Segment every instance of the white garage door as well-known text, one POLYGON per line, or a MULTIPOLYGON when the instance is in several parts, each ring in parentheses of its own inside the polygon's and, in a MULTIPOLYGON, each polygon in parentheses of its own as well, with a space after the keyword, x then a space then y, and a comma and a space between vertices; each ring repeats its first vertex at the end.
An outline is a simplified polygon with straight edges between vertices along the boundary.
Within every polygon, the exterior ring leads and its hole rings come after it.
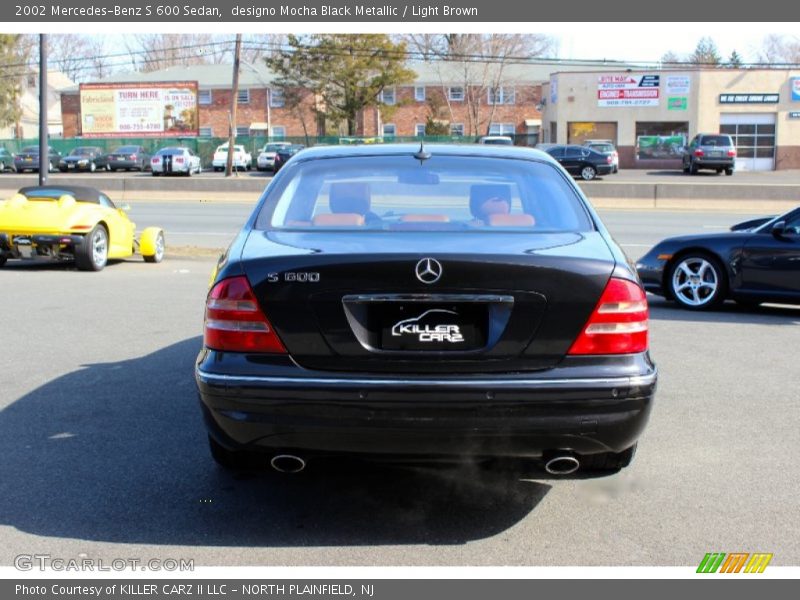
POLYGON ((749 114, 745 113, 723 113, 720 119, 720 132, 732 135, 737 151, 736 170, 755 170, 762 171, 775 169, 775 138, 776 115, 772 113, 749 114))

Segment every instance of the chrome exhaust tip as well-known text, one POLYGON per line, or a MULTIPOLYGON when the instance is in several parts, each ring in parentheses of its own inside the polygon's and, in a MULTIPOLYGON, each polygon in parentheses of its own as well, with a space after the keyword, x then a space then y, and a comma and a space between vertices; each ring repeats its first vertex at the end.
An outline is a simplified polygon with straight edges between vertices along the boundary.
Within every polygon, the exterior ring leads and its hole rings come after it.
POLYGON ((273 469, 282 473, 298 473, 304 470, 306 466, 306 462, 300 457, 292 455, 276 455, 271 459, 270 464, 273 469))
POLYGON ((574 456, 567 454, 559 455, 550 458, 545 464, 545 469, 547 473, 554 475, 567 475, 573 473, 579 469, 581 463, 574 456))

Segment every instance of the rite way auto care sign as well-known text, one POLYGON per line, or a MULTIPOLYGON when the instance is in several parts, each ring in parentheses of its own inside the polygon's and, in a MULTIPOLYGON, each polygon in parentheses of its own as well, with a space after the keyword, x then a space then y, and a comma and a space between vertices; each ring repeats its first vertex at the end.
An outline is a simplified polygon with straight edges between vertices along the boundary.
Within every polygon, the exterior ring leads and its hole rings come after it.
POLYGON ((660 95, 660 75, 606 75, 598 77, 598 107, 627 107, 658 106, 660 95))

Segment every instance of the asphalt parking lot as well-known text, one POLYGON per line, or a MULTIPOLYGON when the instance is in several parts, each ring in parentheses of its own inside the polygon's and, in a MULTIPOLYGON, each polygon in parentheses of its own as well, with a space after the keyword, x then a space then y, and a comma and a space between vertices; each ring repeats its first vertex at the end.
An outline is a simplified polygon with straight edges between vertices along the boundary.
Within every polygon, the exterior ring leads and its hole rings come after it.
MULTIPOLYGON (((773 565, 796 565, 800 560, 800 513, 797 417, 799 308, 767 307, 746 312, 732 303, 719 312, 693 315, 651 296, 652 353, 661 370, 657 403, 633 466, 617 476, 591 480, 552 480, 532 473, 486 469, 312 464, 301 476, 232 476, 217 469, 208 455, 192 377, 193 361, 200 346, 204 297, 213 263, 213 247, 223 246, 251 207, 232 205, 170 216, 171 206, 135 206, 131 216, 142 225, 161 223, 178 252, 156 266, 135 259, 111 264, 100 274, 76 272, 71 266, 8 264, 0 272, 3 292, 0 417, 0 565, 10 565, 19 553, 70 557, 189 557, 201 565, 694 565, 709 551, 774 552, 773 565)), ((609 211, 602 215, 618 240, 636 258, 652 241, 679 231, 725 228, 742 215, 609 211)))

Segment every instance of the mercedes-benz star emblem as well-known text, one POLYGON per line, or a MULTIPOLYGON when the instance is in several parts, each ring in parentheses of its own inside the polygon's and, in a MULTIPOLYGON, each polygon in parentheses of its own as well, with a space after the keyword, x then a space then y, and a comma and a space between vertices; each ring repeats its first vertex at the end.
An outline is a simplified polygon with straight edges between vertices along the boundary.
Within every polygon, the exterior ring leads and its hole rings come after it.
POLYGON ((415 270, 417 278, 422 282, 426 284, 432 284, 436 282, 440 279, 443 270, 441 264, 436 259, 430 258, 424 258, 417 263, 415 270))

